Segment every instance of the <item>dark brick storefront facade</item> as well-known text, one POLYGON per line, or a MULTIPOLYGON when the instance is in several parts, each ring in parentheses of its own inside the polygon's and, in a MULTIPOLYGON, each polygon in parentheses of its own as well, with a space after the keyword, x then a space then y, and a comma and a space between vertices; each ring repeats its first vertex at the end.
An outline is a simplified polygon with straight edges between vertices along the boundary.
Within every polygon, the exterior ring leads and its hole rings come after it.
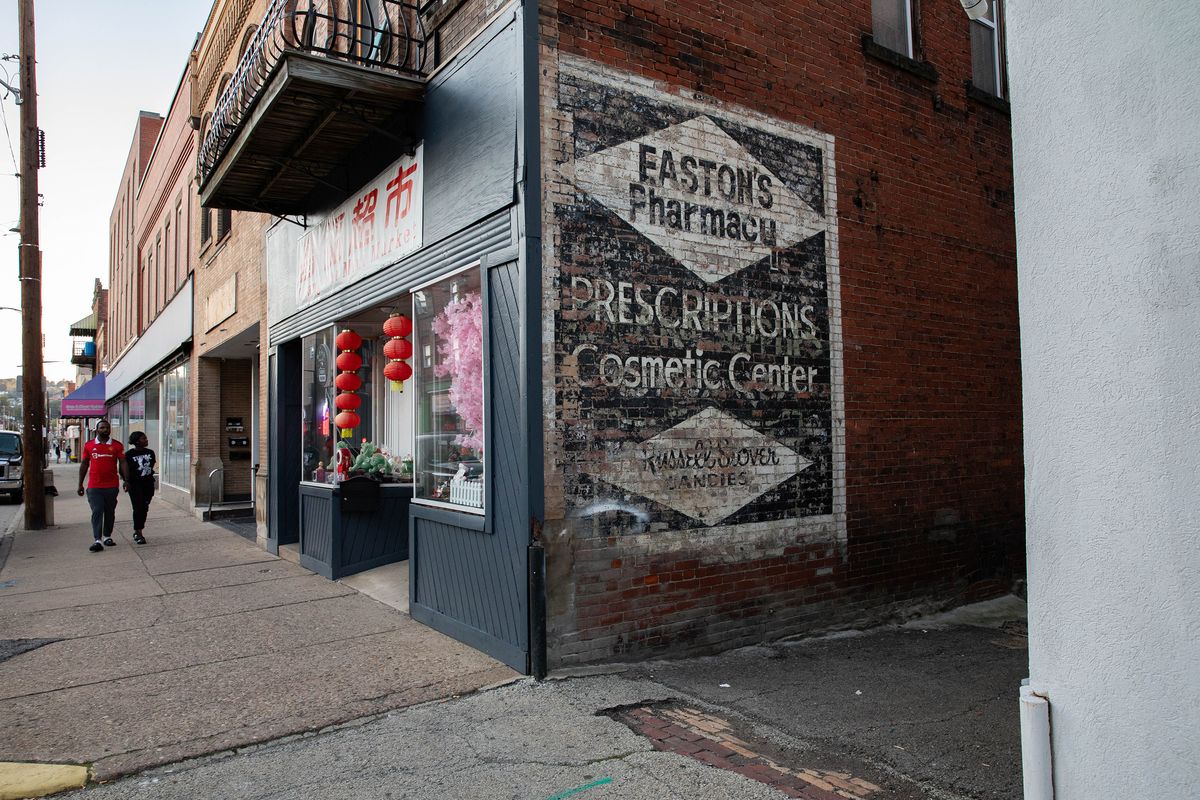
POLYGON ((955 2, 922 4, 921 39, 925 70, 908 70, 869 54, 870 4, 663 4, 541 4, 544 242, 543 350, 549 637, 552 664, 700 652, 887 616, 918 604, 962 601, 1003 591, 1023 561, 1018 340, 1008 120, 1003 111, 969 98, 962 84, 971 72, 967 24, 955 2))

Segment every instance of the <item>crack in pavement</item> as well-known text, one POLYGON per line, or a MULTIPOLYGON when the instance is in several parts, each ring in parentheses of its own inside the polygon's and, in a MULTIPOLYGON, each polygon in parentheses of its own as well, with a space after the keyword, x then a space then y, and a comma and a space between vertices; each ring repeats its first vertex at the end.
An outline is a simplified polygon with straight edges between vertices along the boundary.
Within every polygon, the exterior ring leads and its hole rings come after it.
MULTIPOLYGON (((359 593, 352 589, 347 591, 315 598, 299 599, 199 616, 177 619, 163 623, 163 627, 192 623, 207 620, 217 620, 241 614, 284 608, 310 603, 336 599, 359 593)), ((210 591, 208 590, 189 590, 189 592, 171 593, 160 595, 150 595, 136 600, 159 600, 160 608, 154 620, 150 623, 102 631, 92 634, 68 635, 60 637, 55 641, 72 641, 88 639, 97 639, 107 636, 151 629, 157 626, 167 610, 166 599, 172 596, 185 594, 195 591, 210 591)), ((33 612, 23 612, 31 615, 69 611, 80 606, 73 606, 33 612)), ((397 626, 386 630, 395 630, 397 626)))
POLYGON ((182 666, 140 673, 137 675, 93 681, 0 698, 0 703, 52 694, 56 692, 90 687, 100 685, 111 685, 140 679, 145 677, 183 671, 191 668, 233 663, 263 656, 299 652, 316 646, 350 642, 375 636, 395 630, 395 628, 388 628, 379 631, 342 638, 315 641, 302 645, 274 650, 269 650, 223 659, 190 663, 182 666))

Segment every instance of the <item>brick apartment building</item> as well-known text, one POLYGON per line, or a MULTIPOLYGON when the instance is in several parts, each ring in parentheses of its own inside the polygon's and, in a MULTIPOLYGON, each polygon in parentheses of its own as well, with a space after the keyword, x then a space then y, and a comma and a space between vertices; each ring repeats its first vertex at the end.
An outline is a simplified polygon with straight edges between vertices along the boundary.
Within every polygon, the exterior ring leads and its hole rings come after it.
POLYGON ((193 503, 191 399, 193 297, 195 198, 194 176, 195 132, 190 125, 190 75, 185 67, 165 117, 145 111, 140 114, 110 221, 110 301, 108 330, 105 351, 105 395, 114 436, 125 442, 132 431, 143 430, 158 455, 160 497, 185 509, 193 503))
POLYGON ((266 547, 297 549, 302 562, 330 577, 407 557, 412 615, 521 669, 704 652, 999 594, 1023 568, 1020 399, 1011 170, 1000 17, 969 23, 956 2, 713 4, 373 0, 349 3, 217 3, 198 52, 220 31, 230 82, 196 107, 217 109, 201 129, 199 188, 203 205, 279 217, 247 226, 245 262, 257 246, 266 259, 265 327, 251 329, 252 287, 214 255, 201 297, 218 297, 203 336, 269 352, 266 387, 258 390, 271 464, 266 547), (395 482, 331 480, 345 448, 367 440, 389 452, 395 482))
MULTIPOLYGON (((202 206, 198 212, 196 294, 194 401, 195 444, 193 465, 197 502, 254 503, 261 527, 265 532, 265 488, 268 475, 265 442, 266 376, 259 355, 267 340, 265 327, 266 291, 262 267, 264 234, 269 215, 202 206)), ((213 113, 224 89, 229 83, 267 5, 266 1, 216 0, 192 54, 192 118, 201 143, 211 130, 213 113)))
POLYGON ((121 177, 109 222, 109 284, 112 291, 105 347, 100 355, 102 368, 106 369, 117 361, 136 340, 142 328, 141 284, 144 270, 139 258, 137 243, 137 195, 164 119, 161 115, 143 110, 136 121, 129 153, 121 177))

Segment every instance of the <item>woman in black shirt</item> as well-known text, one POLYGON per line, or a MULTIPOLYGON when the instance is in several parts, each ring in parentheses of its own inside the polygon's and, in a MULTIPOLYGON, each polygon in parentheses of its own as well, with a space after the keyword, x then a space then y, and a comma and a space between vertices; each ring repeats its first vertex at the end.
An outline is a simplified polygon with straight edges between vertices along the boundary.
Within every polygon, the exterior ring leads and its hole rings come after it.
POLYGON ((136 431, 129 436, 130 448, 125 452, 126 464, 126 491, 129 495, 133 509, 134 540, 138 545, 147 543, 143 533, 150 502, 155 492, 155 483, 154 470, 156 463, 156 455, 148 446, 148 438, 144 432, 136 431))

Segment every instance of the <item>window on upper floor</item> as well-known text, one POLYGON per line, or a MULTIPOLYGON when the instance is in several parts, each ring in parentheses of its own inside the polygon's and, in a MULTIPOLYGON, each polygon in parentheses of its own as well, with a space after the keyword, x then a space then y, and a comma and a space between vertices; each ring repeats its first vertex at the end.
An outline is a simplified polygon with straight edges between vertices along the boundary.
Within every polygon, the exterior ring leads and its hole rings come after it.
POLYGON ((174 265, 174 270, 176 277, 176 287, 181 286, 184 281, 184 274, 181 270, 181 262, 186 267, 187 259, 186 252, 181 260, 180 254, 180 233, 183 229, 183 216, 182 195, 177 200, 175 212, 175 237, 173 241, 174 265))
POLYGON ((238 61, 240 62, 248 49, 257 31, 257 25, 249 25, 245 30, 238 51, 238 61))
POLYGON ((165 303, 165 289, 166 279, 164 263, 162 255, 162 244, 161 235, 156 235, 154 255, 154 261, 156 268, 154 276, 155 289, 153 293, 154 303, 153 315, 156 316, 158 311, 162 308, 165 303))
POLYGON ((172 295, 176 286, 173 253, 173 244, 171 236, 172 226, 172 218, 168 215, 164 225, 164 229, 161 237, 163 244, 163 256, 164 260, 161 265, 164 273, 164 292, 167 297, 172 295))
POLYGON ((872 36, 874 43, 910 58, 915 58, 913 11, 915 0, 872 0, 872 36))
POLYGON ((152 254, 147 253, 144 261, 140 283, 140 293, 139 314, 134 335, 140 335, 151 316, 153 289, 154 263, 152 254))
POLYGON ((387 12, 387 6, 384 0, 353 0, 350 5, 351 24, 354 25, 356 54, 367 60, 387 61, 389 57, 390 33, 392 22, 387 12))
POLYGON ((1004 77, 1003 26, 1003 9, 1001 0, 991 0, 986 15, 970 22, 972 63, 972 83, 975 88, 997 97, 1005 97, 1007 92, 1004 77))
POLYGON ((216 212, 216 237, 217 241, 221 241, 231 232, 232 222, 232 211, 228 209, 218 209, 216 212))
POLYGON ((202 249, 212 238, 212 211, 207 208, 202 208, 200 215, 200 241, 202 249))

